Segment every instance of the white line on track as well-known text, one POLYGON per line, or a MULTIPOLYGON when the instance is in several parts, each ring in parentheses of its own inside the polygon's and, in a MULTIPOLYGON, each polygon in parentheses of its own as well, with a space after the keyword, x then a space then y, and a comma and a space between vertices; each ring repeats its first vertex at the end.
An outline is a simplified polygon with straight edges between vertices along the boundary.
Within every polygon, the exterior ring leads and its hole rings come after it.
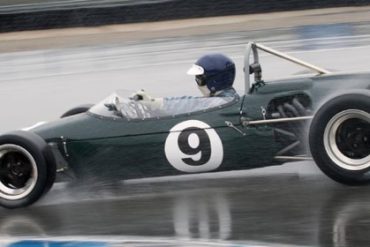
MULTIPOLYGON (((213 247, 211 246, 230 247, 296 247, 296 245, 279 244, 275 244, 263 242, 247 241, 242 242, 240 241, 229 241, 213 240, 201 239, 197 240, 186 238, 174 238, 156 237, 120 236, 121 237, 113 236, 73 236, 55 237, 39 238, 30 236, 21 238, 11 237, 7 238, 5 237, 1 237, 0 244, 8 244, 13 243, 19 241, 38 241, 47 243, 48 241, 71 242, 85 242, 100 242, 105 243, 110 245, 107 246, 121 246, 124 244, 132 244, 129 246, 135 246, 135 244, 142 247, 142 244, 157 245, 164 244, 174 246, 188 246, 199 247, 206 246, 213 247)), ((301 244, 300 247, 304 247, 301 244)))

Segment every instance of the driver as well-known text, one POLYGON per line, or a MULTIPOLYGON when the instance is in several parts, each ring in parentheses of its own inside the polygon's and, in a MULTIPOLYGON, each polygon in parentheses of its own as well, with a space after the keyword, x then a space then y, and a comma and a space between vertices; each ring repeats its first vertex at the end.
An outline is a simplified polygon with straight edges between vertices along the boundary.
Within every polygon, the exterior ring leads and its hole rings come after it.
MULTIPOLYGON (((233 86, 236 71, 234 62, 228 57, 219 53, 211 53, 203 56, 196 61, 188 71, 187 74, 195 76, 195 80, 201 93, 202 93, 204 97, 236 97, 238 96, 233 86)), ((168 105, 179 99, 184 99, 201 98, 196 96, 169 97, 161 98, 154 98, 148 95, 143 89, 133 94, 132 99, 140 101, 151 109, 165 109, 167 104, 168 105)))
POLYGON ((231 97, 236 95, 236 90, 232 87, 235 77, 235 63, 229 58, 222 54, 216 53, 206 55, 197 60, 195 64, 188 70, 187 74, 195 76, 195 80, 197 84, 199 89, 204 96, 209 97, 231 97))

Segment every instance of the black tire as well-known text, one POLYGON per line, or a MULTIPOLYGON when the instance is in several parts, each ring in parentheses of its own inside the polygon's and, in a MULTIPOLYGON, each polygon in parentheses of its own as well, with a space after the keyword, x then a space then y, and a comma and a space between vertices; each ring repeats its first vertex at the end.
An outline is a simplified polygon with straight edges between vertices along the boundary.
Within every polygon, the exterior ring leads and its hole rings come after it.
POLYGON ((69 110, 62 115, 61 116, 60 118, 64 118, 70 116, 72 116, 78 114, 83 113, 89 110, 93 105, 94 104, 83 104, 85 105, 81 105, 73 108, 69 110))
POLYGON ((311 123, 309 134, 309 145, 312 156, 318 166, 327 176, 340 183, 348 185, 364 185, 370 183, 370 173, 369 175, 370 164, 370 93, 366 91, 362 93, 350 93, 337 96, 326 102, 316 113, 311 123))
POLYGON ((23 131, 16 131, 0 136, 0 150, 2 154, 0 157, 0 206, 11 209, 28 206, 35 202, 53 186, 56 174, 56 164, 50 146, 39 136, 31 132, 23 131))

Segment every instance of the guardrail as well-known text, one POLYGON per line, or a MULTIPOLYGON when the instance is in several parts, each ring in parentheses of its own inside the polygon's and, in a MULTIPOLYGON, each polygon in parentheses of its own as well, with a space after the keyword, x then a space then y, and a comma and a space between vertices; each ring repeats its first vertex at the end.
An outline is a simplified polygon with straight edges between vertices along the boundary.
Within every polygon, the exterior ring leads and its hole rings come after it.
POLYGON ((205 1, 197 0, 113 0, 109 1, 97 0, 90 1, 82 0, 71 0, 67 1, 55 0, 54 1, 34 0, 35 5, 31 3, 23 4, 12 4, 10 0, 8 4, 0 4, 0 32, 5 32, 27 30, 72 27, 84 27, 123 23, 131 23, 155 21, 191 18, 259 13, 279 11, 299 10, 317 8, 352 6, 359 6, 370 5, 370 0, 314 0, 310 1, 302 0, 231 0, 209 0, 205 1))

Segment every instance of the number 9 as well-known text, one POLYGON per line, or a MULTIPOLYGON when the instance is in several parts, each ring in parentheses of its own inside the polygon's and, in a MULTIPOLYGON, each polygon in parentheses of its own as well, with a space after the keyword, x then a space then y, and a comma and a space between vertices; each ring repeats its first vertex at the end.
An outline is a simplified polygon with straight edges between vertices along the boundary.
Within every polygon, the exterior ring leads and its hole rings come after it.
POLYGON ((205 123, 197 120, 187 120, 189 121, 181 122, 172 128, 166 140, 165 147, 165 154, 167 159, 172 166, 178 170, 191 173, 194 172, 203 172, 215 170, 221 165, 223 158, 223 146, 220 138, 215 130, 205 123))

